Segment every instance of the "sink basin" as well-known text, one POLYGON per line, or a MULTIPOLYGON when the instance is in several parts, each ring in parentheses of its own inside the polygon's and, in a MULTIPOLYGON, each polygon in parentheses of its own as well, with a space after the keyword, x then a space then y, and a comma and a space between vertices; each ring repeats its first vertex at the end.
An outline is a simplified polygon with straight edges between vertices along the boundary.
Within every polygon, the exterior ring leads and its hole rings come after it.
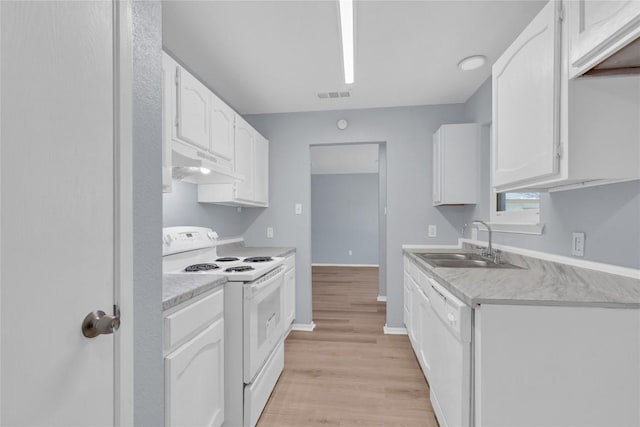
POLYGON ((416 255, 434 267, 453 268, 521 268, 515 265, 507 263, 497 263, 473 253, 420 253, 416 255))

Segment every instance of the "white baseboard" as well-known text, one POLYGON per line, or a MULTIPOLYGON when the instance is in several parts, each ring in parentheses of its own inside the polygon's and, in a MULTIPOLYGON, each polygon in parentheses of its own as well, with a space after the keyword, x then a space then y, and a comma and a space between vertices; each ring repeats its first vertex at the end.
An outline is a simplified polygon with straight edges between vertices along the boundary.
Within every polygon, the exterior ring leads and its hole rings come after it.
POLYGON ((379 265, 377 264, 337 264, 317 263, 312 263, 312 266, 327 267, 379 267, 379 265))
POLYGON ((393 335, 408 335, 407 330, 406 328, 402 327, 388 327, 385 323, 384 330, 384 334, 393 335))
POLYGON ((295 331, 299 331, 312 332, 315 328, 315 324, 312 320, 312 322, 307 324, 295 323, 292 325, 291 330, 295 331))
POLYGON ((380 302, 387 302, 387 296, 378 295, 377 297, 377 301, 380 302))

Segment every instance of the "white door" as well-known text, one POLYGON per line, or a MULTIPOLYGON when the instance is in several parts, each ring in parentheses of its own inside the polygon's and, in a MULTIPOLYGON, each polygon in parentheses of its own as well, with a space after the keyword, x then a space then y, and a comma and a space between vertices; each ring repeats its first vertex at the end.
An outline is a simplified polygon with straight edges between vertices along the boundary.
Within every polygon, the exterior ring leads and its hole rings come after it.
POLYGON ((560 25, 557 9, 557 2, 550 1, 495 63, 493 67, 493 131, 492 150, 493 186, 499 186, 557 174, 558 163, 556 153, 556 146, 559 140, 559 131, 560 25))
MULTIPOLYGON (((115 127, 114 112, 119 113, 121 89, 131 80, 118 82, 122 74, 114 74, 114 56, 119 61, 123 39, 130 40, 131 32, 123 21, 119 37, 114 37, 114 12, 122 20, 131 15, 121 10, 130 4, 103 2, 0 2, 1 64, 0 168, 1 238, 0 260, 1 320, 1 391, 0 424, 10 426, 102 426, 130 424, 133 420, 119 418, 120 411, 114 403, 119 396, 116 344, 123 347, 122 328, 115 334, 86 338, 81 331, 82 321, 89 312, 100 310, 111 313, 118 298, 115 284, 122 279, 118 242, 124 221, 113 200, 120 200, 120 187, 116 187, 115 173, 124 157, 114 158, 131 149, 121 145, 121 127, 115 127)), ((128 184, 127 171, 120 177, 128 184)))
POLYGON ((255 154, 255 134, 253 128, 241 117, 236 115, 235 136, 235 171, 244 177, 244 180, 236 184, 236 198, 241 200, 254 201, 254 173, 255 166, 254 162, 255 154))
POLYGON ((259 134, 255 134, 255 172, 254 183, 255 187, 254 192, 254 198, 256 202, 266 205, 268 205, 269 173, 269 142, 259 134))
POLYGON ((182 140, 209 151, 210 147, 210 107, 211 103, 210 98, 211 93, 207 88, 188 72, 182 68, 178 66, 178 86, 177 93, 178 97, 177 106, 177 137, 182 140))
POLYGON ((234 154, 234 140, 235 112, 214 94, 211 94, 211 152, 229 160, 233 160, 234 154))

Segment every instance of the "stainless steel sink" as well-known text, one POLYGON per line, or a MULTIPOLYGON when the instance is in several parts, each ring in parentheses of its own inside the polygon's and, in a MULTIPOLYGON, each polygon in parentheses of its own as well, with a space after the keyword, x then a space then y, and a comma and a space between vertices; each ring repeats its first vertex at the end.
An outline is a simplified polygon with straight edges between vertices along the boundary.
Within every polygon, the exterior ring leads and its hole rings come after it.
POLYGON ((453 268, 511 268, 515 269, 522 268, 512 264, 501 262, 496 263, 492 260, 487 259, 473 253, 418 253, 416 255, 434 267, 453 268))

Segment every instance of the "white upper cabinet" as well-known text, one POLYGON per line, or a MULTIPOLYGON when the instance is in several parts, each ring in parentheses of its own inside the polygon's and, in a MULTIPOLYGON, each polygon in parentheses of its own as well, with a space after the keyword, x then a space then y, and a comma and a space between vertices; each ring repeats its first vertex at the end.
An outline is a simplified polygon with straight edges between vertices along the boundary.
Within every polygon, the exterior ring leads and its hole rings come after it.
POLYGON ((493 69, 493 118, 491 152, 491 167, 492 185, 497 192, 541 190, 557 191, 629 180, 640 179, 640 125, 640 76, 605 76, 575 79, 570 79, 569 49, 570 29, 560 18, 566 8, 574 3, 550 1, 495 63, 493 69))
POLYGON ((244 180, 240 182, 236 185, 236 198, 245 201, 254 201, 255 149, 256 134, 252 127, 240 116, 236 116, 235 148, 236 166, 236 172, 244 176, 244 180))
POLYGON ((173 176, 190 183, 231 182, 238 181, 241 177, 234 174, 234 136, 235 112, 186 70, 168 55, 163 53, 162 73, 163 79, 163 192, 171 191, 171 180, 173 176), (210 170, 208 174, 195 173, 200 167, 210 170))
POLYGON ((235 206, 244 206, 267 207, 268 203, 269 174, 268 141, 261 135, 245 120, 240 116, 236 114, 235 119, 234 143, 235 153, 235 170, 236 174, 243 176, 243 180, 234 184, 224 183, 203 184, 198 186, 198 201, 204 203, 214 203, 235 206))
POLYGON ((442 125, 433 136, 433 206, 445 205, 472 204, 477 203, 478 187, 478 158, 480 138, 480 126, 473 123, 468 124, 452 124, 442 125))
POLYGON ((264 204, 268 204, 269 174, 269 149, 268 140, 259 134, 256 134, 255 145, 255 166, 254 173, 255 171, 254 182, 255 186, 254 191, 254 198, 257 203, 264 204))
POLYGON ((233 160, 234 156, 234 142, 235 112, 212 92, 211 97, 211 151, 216 154, 228 160, 233 160))
POLYGON ((557 2, 550 1, 495 63, 493 67, 493 128, 492 149, 493 185, 498 186, 544 177, 557 173, 558 167, 556 152, 559 139, 559 117, 557 109, 560 97, 560 38, 557 2))
POLYGON ((177 137, 185 141, 198 146, 206 150, 210 150, 210 127, 211 101, 211 92, 201 83, 190 74, 178 66, 177 132, 177 137))
POLYGON ((570 77, 579 76, 612 55, 624 46, 640 37, 640 0, 572 0, 566 2, 567 21, 570 29, 569 39, 570 49, 570 77))

